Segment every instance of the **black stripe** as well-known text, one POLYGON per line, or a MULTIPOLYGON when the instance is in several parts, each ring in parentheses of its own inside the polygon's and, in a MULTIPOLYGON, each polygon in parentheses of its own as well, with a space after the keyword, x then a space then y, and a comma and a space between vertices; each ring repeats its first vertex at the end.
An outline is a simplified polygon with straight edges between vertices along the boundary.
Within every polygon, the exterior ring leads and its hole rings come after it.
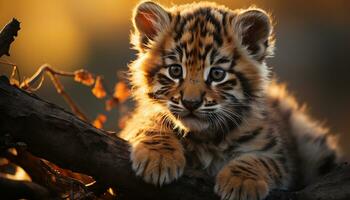
POLYGON ((212 15, 209 10, 208 10, 206 14, 206 21, 212 23, 215 27, 215 31, 219 33, 221 32, 221 25, 220 23, 215 16, 212 15))
MULTIPOLYGON (((221 46, 223 44, 223 40, 221 36, 221 25, 220 23, 215 16, 213 16, 209 11, 206 17, 207 21, 213 24, 215 28, 214 32, 212 33, 214 41, 216 42, 218 46, 221 46)), ((208 32, 207 30, 206 32, 208 32)))
POLYGON ((224 151, 224 152, 228 154, 233 154, 233 153, 236 149, 238 146, 234 144, 232 144, 228 147, 229 148, 224 151))
POLYGON ((150 69, 148 69, 150 70, 146 72, 148 72, 148 76, 150 77, 154 77, 157 73, 163 66, 161 65, 157 65, 155 66, 150 69))
POLYGON ((258 158, 258 161, 263 164, 263 165, 267 170, 269 173, 271 170, 269 166, 264 159, 260 158, 258 158))
MULTIPOLYGON (((256 180, 256 177, 254 175, 248 174, 247 173, 245 174, 244 175, 245 180, 246 179, 256 180)), ((238 173, 238 171, 233 171, 236 172, 236 176, 242 177, 243 175, 242 173, 238 173)), ((235 175, 233 174, 232 174, 233 176, 235 175)))
POLYGON ((280 168, 274 159, 270 158, 267 158, 269 162, 275 170, 278 177, 276 177, 276 182, 279 183, 280 183, 281 180, 280 180, 282 177, 282 173, 280 168))
POLYGON ((255 137, 261 133, 262 129, 262 127, 260 127, 258 128, 249 134, 245 135, 244 135, 240 137, 235 141, 238 143, 243 143, 248 142, 255 138, 255 137))
POLYGON ((196 18, 191 26, 187 27, 187 31, 188 29, 191 33, 192 31, 192 34, 196 32, 196 28, 200 27, 199 24, 199 20, 201 19, 197 18, 196 18))
POLYGON ((272 137, 268 139, 270 140, 270 141, 264 145, 263 149, 262 147, 260 151, 267 151, 274 147, 275 145, 276 147, 277 141, 276 137, 272 137))
POLYGON ((163 146, 165 147, 161 147, 160 150, 165 150, 173 152, 177 149, 174 148, 169 146, 163 146))
POLYGON ((161 134, 161 132, 157 131, 146 131, 144 132, 140 132, 142 133, 146 136, 154 136, 158 134, 161 134))
POLYGON ((165 96, 169 94, 169 93, 168 89, 164 89, 160 90, 157 90, 155 93, 155 95, 159 95, 157 96, 161 95, 165 95, 165 96))
POLYGON ((280 175, 277 173, 273 173, 272 175, 272 171, 273 171, 269 164, 262 158, 259 158, 258 161, 263 164, 264 167, 266 168, 268 176, 273 179, 276 184, 279 183, 280 183, 280 175))
POLYGON ((256 177, 258 176, 257 173, 254 172, 246 167, 245 167, 238 165, 234 167, 236 168, 243 172, 247 173, 256 177))
POLYGON ((169 88, 163 88, 162 86, 162 88, 158 90, 154 93, 156 96, 163 95, 167 95, 168 93, 169 88))
POLYGON ((201 55, 199 57, 204 60, 207 56, 210 50, 211 50, 215 51, 213 49, 213 45, 211 44, 209 44, 205 46, 204 53, 201 55))
POLYGON ((216 56, 218 55, 218 53, 216 49, 212 49, 210 57, 210 64, 212 65, 214 61, 216 56))
MULTIPOLYGON (((207 23, 209 22, 213 24, 215 28, 214 39, 219 44, 217 45, 222 45, 222 39, 220 35, 221 29, 221 25, 219 21, 210 13, 211 8, 201 8, 188 15, 183 17, 179 19, 178 20, 175 30, 176 30, 175 41, 179 41, 181 38, 184 32, 184 28, 194 17, 198 18, 200 15, 205 17, 205 19, 204 19, 207 23)), ((204 26, 204 22, 200 21, 199 23, 193 23, 193 25, 199 24, 199 26, 201 29, 201 36, 205 36, 208 31, 206 31, 206 26, 204 26)), ((189 27, 189 28, 193 29, 194 27, 193 26, 189 27)))
POLYGON ((154 93, 150 92, 151 93, 147 93, 147 96, 152 99, 157 99, 157 98, 154 93))
POLYGON ((238 52, 237 48, 235 48, 233 54, 233 55, 229 69, 232 71, 233 71, 233 69, 236 65, 237 62, 240 58, 240 54, 238 52))
POLYGON ((228 86, 224 86, 219 89, 228 90, 233 90, 234 88, 234 87, 227 85, 228 86))
POLYGON ((251 86, 250 82, 245 76, 243 73, 234 71, 235 76, 236 75, 240 82, 243 90, 244 91, 244 95, 246 98, 247 103, 251 102, 252 99, 250 98, 254 97, 253 90, 252 86, 251 86))
MULTIPOLYGON (((177 105, 172 105, 171 103, 170 107, 176 108, 179 109, 183 109, 181 107, 177 105)), ((171 101, 177 104, 180 102, 177 102, 171 101)))
POLYGON ((164 58, 167 59, 165 58, 175 61, 177 61, 177 57, 174 55, 165 55, 164 58))
MULTIPOLYGON (((206 109, 201 109, 201 111, 210 112, 212 112, 216 110, 217 109, 204 108, 206 109)), ((206 104, 205 106, 207 106, 206 104)))
POLYGON ((222 87, 229 86, 233 87, 236 86, 237 82, 237 80, 235 79, 232 79, 228 80, 224 82, 217 85, 217 87, 221 87, 220 88, 222 87))
POLYGON ((196 13, 192 13, 182 18, 176 27, 176 35, 174 39, 176 40, 174 41, 179 41, 181 38, 184 32, 184 28, 188 22, 189 22, 198 14, 195 12, 196 13))
POLYGON ((278 150, 277 155, 278 153, 278 157, 277 158, 280 163, 282 166, 285 172, 289 172, 289 169, 287 165, 287 160, 285 156, 285 152, 284 154, 283 150, 279 149, 281 150, 278 150))
POLYGON ((254 164, 244 160, 240 160, 239 162, 249 166, 250 167, 252 167, 254 164))
POLYGON ((218 32, 214 32, 213 34, 213 38, 215 42, 216 42, 218 46, 222 46, 223 42, 223 40, 221 36, 218 32))
POLYGON ((158 82, 163 85, 167 85, 172 84, 175 82, 166 76, 166 75, 159 73, 158 76, 158 82))
MULTIPOLYGON (((181 18, 180 13, 177 13, 173 22, 173 24, 175 24, 177 26, 181 18)), ((175 28, 176 28, 176 27, 175 26, 175 28)))
MULTIPOLYGON (((157 134, 159 135, 155 135, 151 137, 154 139, 170 139, 172 138, 168 135, 163 135, 165 134, 159 131, 152 131, 157 134)), ((161 121, 164 119, 160 120, 161 121)))
POLYGON ((226 23, 227 21, 227 13, 226 12, 222 12, 222 20, 223 32, 226 37, 228 35, 226 23))
POLYGON ((231 62, 230 61, 226 56, 224 56, 222 57, 215 62, 214 64, 217 65, 227 63, 231 62))
POLYGON ((147 145, 156 145, 160 144, 160 141, 143 141, 141 142, 147 145))
POLYGON ((174 103, 179 104, 179 103, 178 99, 177 99, 173 97, 172 98, 171 96, 170 101, 174 103))
POLYGON ((177 45, 179 46, 176 46, 175 50, 179 55, 180 60, 182 63, 183 55, 183 46, 179 45, 181 46, 177 45))
POLYGON ((236 97, 232 94, 228 93, 224 91, 223 90, 221 96, 223 99, 227 99, 235 103, 240 103, 236 97))

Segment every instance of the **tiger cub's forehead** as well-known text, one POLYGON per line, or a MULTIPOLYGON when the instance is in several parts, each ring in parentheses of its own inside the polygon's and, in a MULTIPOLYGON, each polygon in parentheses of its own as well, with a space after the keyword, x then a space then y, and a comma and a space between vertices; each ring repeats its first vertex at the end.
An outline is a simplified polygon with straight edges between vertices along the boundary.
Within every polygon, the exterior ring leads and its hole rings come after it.
MULTIPOLYGON (((166 61, 167 64, 171 64, 174 62, 179 62, 189 68, 204 69, 206 66, 215 64, 217 62, 221 62, 220 64, 228 63, 234 53, 235 46, 232 32, 228 31, 231 27, 230 21, 232 21, 233 13, 228 10, 221 9, 214 7, 200 7, 196 8, 173 12, 172 21, 172 29, 165 41, 164 49, 166 61)), ((223 68, 228 68, 228 66, 223 66, 223 68)))

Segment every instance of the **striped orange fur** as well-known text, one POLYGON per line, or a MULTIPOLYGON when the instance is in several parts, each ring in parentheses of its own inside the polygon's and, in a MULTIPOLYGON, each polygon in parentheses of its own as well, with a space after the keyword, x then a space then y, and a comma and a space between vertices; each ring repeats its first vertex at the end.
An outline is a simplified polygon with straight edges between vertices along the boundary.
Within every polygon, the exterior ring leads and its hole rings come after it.
POLYGON ((223 199, 248 200, 260 200, 266 197, 272 189, 292 189, 297 185, 308 184, 334 167, 340 156, 336 143, 336 137, 309 117, 306 113, 287 92, 284 87, 274 82, 270 68, 265 64, 265 59, 273 54, 274 44, 273 28, 270 15, 263 10, 255 8, 233 10, 213 3, 203 2, 165 8, 154 2, 147 1, 139 4, 134 10, 133 21, 135 30, 132 36, 132 43, 139 52, 138 57, 130 66, 131 82, 133 86, 133 94, 137 104, 134 112, 120 136, 128 140, 131 145, 131 158, 135 172, 147 182, 159 185, 170 183, 181 176, 185 167, 201 168, 216 180, 215 192, 223 199))

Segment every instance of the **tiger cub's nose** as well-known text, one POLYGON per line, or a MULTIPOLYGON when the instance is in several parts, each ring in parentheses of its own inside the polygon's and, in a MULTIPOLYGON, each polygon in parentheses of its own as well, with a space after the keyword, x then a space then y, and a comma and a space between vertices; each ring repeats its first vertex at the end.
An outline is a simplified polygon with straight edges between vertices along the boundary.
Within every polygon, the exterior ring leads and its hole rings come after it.
POLYGON ((190 110, 188 111, 193 111, 200 107, 202 103, 202 100, 188 100, 182 99, 182 103, 186 109, 190 110))

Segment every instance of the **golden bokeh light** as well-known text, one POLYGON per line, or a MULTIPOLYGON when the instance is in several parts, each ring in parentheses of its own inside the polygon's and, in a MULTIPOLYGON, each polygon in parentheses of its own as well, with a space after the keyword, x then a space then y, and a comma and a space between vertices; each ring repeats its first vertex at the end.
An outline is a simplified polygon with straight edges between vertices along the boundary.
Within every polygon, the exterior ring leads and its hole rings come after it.
POLYGON ((0 23, 3 24, 7 23, 13 17, 15 17, 22 22, 20 31, 15 43, 12 47, 10 60, 18 65, 23 73, 28 75, 32 73, 43 63, 50 63, 56 66, 63 70, 68 69, 78 64, 80 60, 84 59, 85 53, 85 36, 73 23, 64 6, 60 1, 42 1, 38 0, 28 1, 24 1, 14 0, 5 2, 1 1, 0 6, 1 10, 0 23))

